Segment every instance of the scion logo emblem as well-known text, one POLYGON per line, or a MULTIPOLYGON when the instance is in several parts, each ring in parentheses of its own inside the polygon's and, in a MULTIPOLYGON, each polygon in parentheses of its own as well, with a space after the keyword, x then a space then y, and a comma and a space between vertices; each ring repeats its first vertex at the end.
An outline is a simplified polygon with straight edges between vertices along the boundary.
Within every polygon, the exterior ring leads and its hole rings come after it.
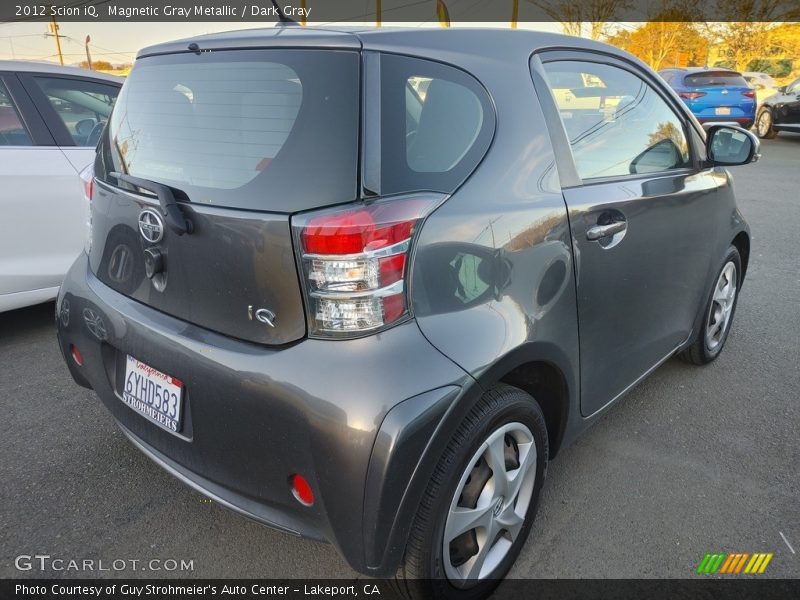
POLYGON ((158 243, 163 238, 164 232, 164 224, 161 215, 153 209, 147 208, 140 213, 138 221, 139 231, 146 241, 153 243, 158 243))

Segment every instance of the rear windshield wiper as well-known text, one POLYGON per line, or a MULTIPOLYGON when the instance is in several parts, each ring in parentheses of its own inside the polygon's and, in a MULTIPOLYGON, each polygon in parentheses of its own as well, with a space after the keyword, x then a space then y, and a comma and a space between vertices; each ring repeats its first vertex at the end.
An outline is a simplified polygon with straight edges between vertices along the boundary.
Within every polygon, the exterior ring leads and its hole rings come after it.
POLYGON ((191 234, 193 230, 193 223, 185 217, 176 200, 172 189, 166 185, 150 180, 116 172, 112 172, 108 174, 118 180, 123 181, 137 187, 151 192, 157 195, 161 208, 167 224, 178 236, 182 235, 186 233, 191 234))

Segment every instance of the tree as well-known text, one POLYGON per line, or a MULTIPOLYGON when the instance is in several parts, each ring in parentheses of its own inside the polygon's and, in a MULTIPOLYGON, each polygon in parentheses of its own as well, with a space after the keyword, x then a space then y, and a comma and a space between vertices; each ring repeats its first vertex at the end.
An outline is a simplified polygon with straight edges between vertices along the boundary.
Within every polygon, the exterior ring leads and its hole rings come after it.
POLYGON ((800 11, 793 2, 786 0, 718 0, 716 7, 715 22, 705 24, 706 32, 713 45, 717 47, 721 57, 737 70, 745 70, 752 61, 764 57, 768 50, 775 42, 775 34, 782 21, 800 17, 800 11))
POLYGON ((708 50, 708 41, 698 30, 696 25, 688 22, 666 21, 650 21, 632 31, 623 30, 608 38, 608 42, 637 56, 655 70, 671 66, 698 66, 704 64, 708 50))
MULTIPOLYGON (((93 61, 92 66, 93 69, 99 71, 110 71, 114 69, 113 65, 109 62, 100 60, 101 61, 93 61)), ((88 69, 89 65, 87 61, 82 61, 79 63, 79 67, 88 69)))
POLYGON ((617 21, 632 5, 631 0, 564 0, 529 0, 551 18, 560 23, 565 33, 569 35, 582 36, 586 26, 590 38, 597 40, 604 36, 609 22, 617 21))

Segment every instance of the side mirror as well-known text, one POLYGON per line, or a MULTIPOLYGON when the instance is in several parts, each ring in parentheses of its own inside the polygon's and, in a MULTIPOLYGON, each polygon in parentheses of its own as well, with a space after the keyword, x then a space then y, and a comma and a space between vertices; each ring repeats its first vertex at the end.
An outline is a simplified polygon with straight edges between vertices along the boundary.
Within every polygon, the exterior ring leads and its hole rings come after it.
POLYGON ((717 125, 709 128, 707 132, 706 146, 707 158, 713 165, 726 166, 742 165, 758 161, 760 157, 760 142, 754 134, 740 127, 725 125, 717 125))

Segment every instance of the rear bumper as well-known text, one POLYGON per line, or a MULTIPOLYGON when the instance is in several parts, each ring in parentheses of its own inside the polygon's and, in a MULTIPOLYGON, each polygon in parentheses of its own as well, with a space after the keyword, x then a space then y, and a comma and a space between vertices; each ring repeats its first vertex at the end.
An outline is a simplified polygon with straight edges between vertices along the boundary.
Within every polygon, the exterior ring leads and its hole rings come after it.
POLYGON ((83 254, 65 277, 56 305, 59 344, 74 380, 93 389, 133 443, 167 471, 218 502, 264 524, 295 534, 332 542, 357 572, 389 572, 396 566, 385 562, 389 532, 397 529, 397 509, 425 447, 419 435, 405 435, 403 429, 432 434, 447 409, 471 380, 468 375, 427 342, 413 321, 374 336, 348 341, 307 340, 276 349, 231 339, 160 313, 103 285, 89 270, 83 254), (178 434, 170 433, 135 412, 119 398, 122 365, 127 354, 182 380, 185 386, 183 426, 178 434), (316 500, 310 508, 297 503, 290 490, 289 477, 298 472, 310 481, 316 500), (72 360, 70 346, 78 347, 84 363, 82 367, 72 360))
POLYGON ((704 126, 719 125, 730 125, 742 127, 746 129, 751 128, 754 123, 754 116, 746 117, 738 117, 722 116, 720 117, 696 117, 698 121, 704 126))

